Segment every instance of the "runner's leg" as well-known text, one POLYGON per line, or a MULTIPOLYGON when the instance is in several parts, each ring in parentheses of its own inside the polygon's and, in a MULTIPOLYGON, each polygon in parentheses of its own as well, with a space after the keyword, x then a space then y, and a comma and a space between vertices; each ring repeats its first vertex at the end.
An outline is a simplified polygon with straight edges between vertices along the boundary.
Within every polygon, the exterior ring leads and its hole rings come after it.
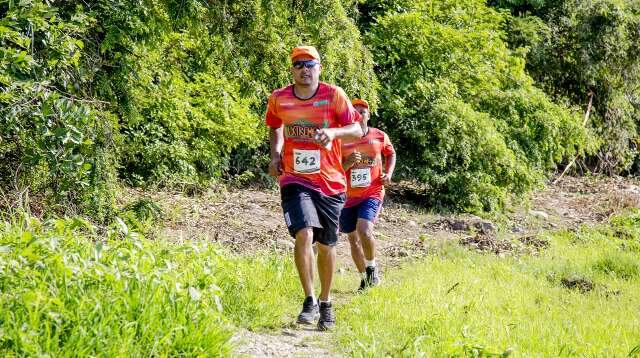
POLYGON ((313 239, 313 232, 312 228, 303 228, 296 233, 296 239, 294 252, 296 265, 302 286, 305 293, 305 297, 314 296, 313 291, 313 261, 314 255, 312 247, 313 239))
POLYGON ((373 234, 373 230, 374 224, 370 221, 359 217, 356 227, 356 232, 359 237, 362 244, 365 260, 371 261, 375 259, 376 247, 375 239, 373 234))
POLYGON ((365 257, 362 245, 357 231, 355 230, 348 234, 351 255, 359 273, 365 273, 365 257))
POLYGON ((318 249, 318 270, 321 286, 321 291, 319 297, 319 301, 329 301, 331 285, 332 285, 333 275, 335 270, 336 252, 335 246, 328 246, 319 242, 317 243, 318 249))

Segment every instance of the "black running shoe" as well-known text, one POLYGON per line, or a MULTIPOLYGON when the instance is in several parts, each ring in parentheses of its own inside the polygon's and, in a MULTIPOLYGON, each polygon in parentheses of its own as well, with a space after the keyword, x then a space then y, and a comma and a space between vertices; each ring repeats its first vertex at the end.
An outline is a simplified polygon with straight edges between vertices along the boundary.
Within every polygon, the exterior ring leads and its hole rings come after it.
POLYGON ((377 267, 373 266, 368 266, 366 269, 366 276, 365 283, 367 287, 370 287, 379 285, 380 281, 379 275, 378 272, 377 267))
POLYGON ((360 285, 358 289, 358 291, 362 291, 366 289, 366 285, 364 277, 363 279, 361 279, 360 285))
POLYGON ((335 325, 335 318, 333 310, 332 303, 330 302, 320 302, 319 310, 320 312, 320 317, 318 321, 318 330, 324 331, 332 329, 335 325))
POLYGON ((313 302, 313 298, 310 296, 304 300, 302 310, 297 319, 297 323, 302 324, 313 324, 316 319, 320 316, 319 311, 319 307, 317 303, 315 305, 313 302))

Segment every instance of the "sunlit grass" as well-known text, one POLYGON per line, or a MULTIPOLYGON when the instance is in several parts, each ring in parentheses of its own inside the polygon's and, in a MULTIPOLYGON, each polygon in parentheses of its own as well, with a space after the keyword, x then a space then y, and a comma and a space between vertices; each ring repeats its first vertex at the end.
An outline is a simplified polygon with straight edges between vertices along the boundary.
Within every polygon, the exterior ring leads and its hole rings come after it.
POLYGON ((231 336, 238 326, 251 329, 281 325, 290 316, 292 289, 297 281, 290 259, 268 254, 252 259, 230 254, 218 246, 204 242, 181 244, 147 240, 122 228, 119 233, 108 232, 108 239, 100 239, 91 225, 81 220, 59 220, 43 223, 27 218, 11 224, 5 223, 0 227, 0 355, 102 356, 207 356, 228 355, 232 353, 231 336))
MULTIPOLYGON (((92 356, 213 356, 234 354, 233 334, 241 327, 253 330, 278 329, 292 322, 303 300, 291 253, 266 252, 249 257, 233 254, 217 245, 202 241, 183 243, 147 239, 128 231, 124 223, 97 234, 97 228, 79 219, 52 220, 45 223, 25 217, 11 223, 0 223, 0 356, 92 356)), ((333 291, 339 322, 334 337, 340 345, 331 348, 357 356, 474 356, 512 354, 519 356, 623 356, 640 351, 640 252, 638 248, 640 224, 636 213, 613 219, 611 225, 541 235, 551 245, 536 255, 522 254, 502 257, 470 251, 453 242, 434 248, 433 255, 386 271, 383 286, 355 295, 356 280, 349 274, 337 274, 333 291)))
POLYGON ((428 259, 405 264, 402 268, 386 275, 384 285, 356 298, 339 310, 337 338, 343 350, 357 356, 426 356, 514 354, 520 356, 627 356, 640 342, 640 254, 624 247, 635 236, 629 234, 626 240, 617 238, 611 233, 620 227, 614 221, 614 227, 581 230, 577 233, 563 232, 547 235, 551 247, 535 256, 503 257, 469 251, 453 243, 428 259))

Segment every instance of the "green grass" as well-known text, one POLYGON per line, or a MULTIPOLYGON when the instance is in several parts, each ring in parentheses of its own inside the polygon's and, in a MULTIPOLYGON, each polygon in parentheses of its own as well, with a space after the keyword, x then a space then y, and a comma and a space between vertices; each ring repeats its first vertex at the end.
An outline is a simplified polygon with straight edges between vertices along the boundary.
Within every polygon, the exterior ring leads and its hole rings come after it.
MULTIPOLYGON (((198 240, 182 244, 148 239, 130 231, 124 221, 111 228, 97 228, 80 219, 63 219, 44 222, 23 216, 11 222, 0 223, 0 356, 233 356, 232 334, 240 327, 255 330, 278 329, 291 323, 300 305, 301 291, 291 256, 267 252, 249 257, 233 254, 217 245, 198 240)), ((633 213, 612 219, 610 225, 542 235, 551 245, 539 254, 501 257, 469 251, 453 242, 433 248, 434 255, 387 271, 383 285, 360 295, 351 293, 357 283, 350 275, 338 274, 334 283, 338 322, 334 336, 337 350, 356 356, 487 356, 512 354, 516 356, 635 356, 640 350, 640 214, 633 213)))
POLYGON ((535 256, 503 257, 469 251, 453 243, 426 260, 408 263, 386 275, 384 285, 356 298, 339 309, 336 337, 342 350, 356 356, 493 356, 513 354, 517 356, 600 356, 623 357, 640 350, 640 253, 626 249, 632 240, 638 240, 639 224, 629 226, 629 221, 623 217, 612 220, 612 225, 594 229, 583 229, 577 233, 561 232, 547 235, 551 247, 535 256), (611 234, 624 229, 631 233, 624 238, 611 234), (581 287, 566 288, 568 282, 583 283, 581 287))
POLYGON ((128 231, 123 222, 120 229, 97 235, 93 226, 79 219, 42 222, 24 217, 16 222, 0 224, 0 356, 33 356, 38 355, 61 356, 206 356, 231 355, 233 346, 229 340, 237 326, 255 329, 279 326, 294 313, 287 310, 297 309, 297 279, 291 260, 269 253, 253 259, 233 255, 216 245, 200 242, 177 244, 148 240, 128 231))

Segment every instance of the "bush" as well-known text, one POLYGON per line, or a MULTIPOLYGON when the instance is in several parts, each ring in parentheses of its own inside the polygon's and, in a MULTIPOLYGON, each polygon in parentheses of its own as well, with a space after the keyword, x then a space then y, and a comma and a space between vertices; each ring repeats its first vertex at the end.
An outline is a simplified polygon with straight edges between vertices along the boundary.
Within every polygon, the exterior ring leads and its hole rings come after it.
POLYGON ((228 175, 237 175, 239 183, 264 170, 266 131, 263 121, 266 99, 272 90, 290 82, 288 53, 292 47, 304 43, 316 45, 323 55, 324 79, 338 84, 354 95, 365 96, 375 105, 377 86, 371 55, 362 44, 357 28, 339 0, 291 4, 285 1, 226 2, 220 6, 196 0, 143 2, 127 0, 109 1, 34 1, 0 3, 0 99, 2 114, 0 125, 0 184, 3 192, 19 197, 25 187, 48 208, 55 206, 58 214, 83 212, 104 221, 113 215, 113 189, 116 173, 129 184, 197 188, 228 175))
POLYGON ((562 159, 585 150, 588 132, 580 125, 580 115, 554 103, 540 90, 533 86, 533 82, 524 72, 524 61, 512 53, 502 41, 505 16, 485 6, 483 1, 466 2, 441 1, 433 3, 404 3, 401 12, 390 11, 378 17, 368 36, 376 62, 381 83, 382 108, 379 114, 380 127, 386 130, 395 142, 399 153, 400 175, 412 179, 417 178, 431 186, 436 204, 459 210, 492 210, 502 207, 508 193, 521 194, 530 189, 562 159))
POLYGON ((589 94, 593 93, 593 109, 589 121, 601 139, 597 153, 586 162, 594 169, 611 175, 629 170, 637 156, 637 124, 640 119, 640 81, 637 76, 640 69, 640 37, 637 30, 640 25, 640 3, 630 0, 606 0, 590 1, 565 0, 561 1, 532 1, 528 6, 526 1, 498 1, 497 5, 511 9, 515 16, 509 27, 511 47, 526 49, 527 70, 550 94, 585 108, 589 100, 589 94), (533 28, 538 28, 543 31, 529 31, 533 28))
POLYGON ((0 12, 5 14, 0 21, 0 164, 0 189, 6 195, 28 191, 56 212, 87 212, 102 222, 113 212, 114 146, 118 139, 115 119, 100 101, 95 101, 85 90, 88 62, 83 56, 84 38, 95 20, 80 11, 61 14, 54 8, 40 1, 22 2, 19 6, 4 3, 0 4, 0 12))
MULTIPOLYGON (((50 220, 43 222, 23 215, 11 222, 0 222, 0 346, 0 356, 232 356, 234 343, 231 339, 238 327, 257 329, 268 327, 280 327, 295 314, 300 293, 292 259, 273 253, 251 258, 235 255, 210 242, 173 243, 166 240, 147 240, 120 220, 100 234, 95 226, 80 218, 50 220)), ((129 208, 143 213, 148 204, 140 203, 129 208)))

